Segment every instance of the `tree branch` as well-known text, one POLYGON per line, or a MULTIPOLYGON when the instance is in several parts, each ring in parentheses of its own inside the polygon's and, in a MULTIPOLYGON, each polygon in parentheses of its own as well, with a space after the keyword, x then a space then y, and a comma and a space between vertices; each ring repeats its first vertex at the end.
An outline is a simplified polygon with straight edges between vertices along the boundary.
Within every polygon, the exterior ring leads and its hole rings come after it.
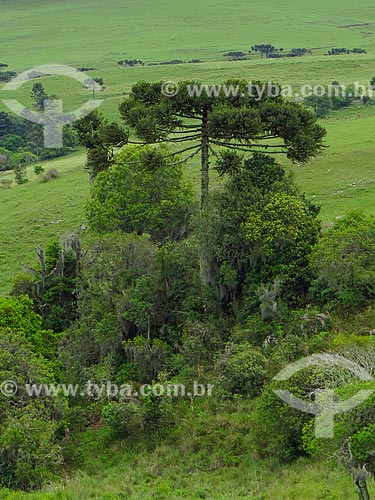
MULTIPOLYGON (((253 146, 243 147, 245 146, 240 147, 230 144, 225 143, 221 143, 217 141, 211 140, 211 144, 212 142, 218 146, 236 150, 247 152, 255 152, 264 153, 264 149, 259 150, 253 149, 258 146, 255 143, 253 146)), ((279 151, 272 151, 272 154, 287 154, 287 151, 283 150, 279 151)))
POLYGON ((201 137, 200 133, 195 135, 188 135, 183 137, 177 138, 170 138, 168 142, 184 142, 198 139, 202 138, 201 137))

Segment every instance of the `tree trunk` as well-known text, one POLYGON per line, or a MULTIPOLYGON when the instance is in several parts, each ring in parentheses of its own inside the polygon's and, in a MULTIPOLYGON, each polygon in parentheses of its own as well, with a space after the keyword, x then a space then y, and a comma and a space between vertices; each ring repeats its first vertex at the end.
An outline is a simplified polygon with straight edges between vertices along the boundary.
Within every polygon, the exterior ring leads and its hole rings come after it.
POLYGON ((202 137, 201 160, 201 207, 202 209, 208 197, 209 183, 209 146, 208 123, 208 109, 204 109, 202 117, 202 137))
POLYGON ((355 482, 358 489, 359 497, 360 500, 370 500, 370 498, 367 486, 366 479, 362 477, 358 477, 355 482))

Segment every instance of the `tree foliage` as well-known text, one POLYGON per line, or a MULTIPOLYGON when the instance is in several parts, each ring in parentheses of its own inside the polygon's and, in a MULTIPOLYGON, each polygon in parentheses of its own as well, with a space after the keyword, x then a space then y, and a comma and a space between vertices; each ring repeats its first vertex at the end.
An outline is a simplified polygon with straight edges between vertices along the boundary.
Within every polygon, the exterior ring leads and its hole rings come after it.
POLYGON ((201 158, 201 196, 203 205, 208 195, 209 175, 209 159, 214 147, 221 147, 252 152, 259 150, 274 153, 286 153, 287 157, 294 161, 303 162, 318 153, 321 148, 325 130, 316 123, 312 113, 297 104, 285 101, 281 96, 270 96, 265 91, 260 99, 254 88, 262 88, 263 82, 253 82, 251 89, 246 81, 234 80, 223 83, 215 93, 208 92, 204 85, 195 81, 178 83, 178 93, 171 97, 163 94, 163 82, 156 83, 140 82, 133 86, 130 96, 119 106, 123 120, 144 143, 166 142, 178 146, 181 152, 190 152, 189 157, 200 152, 201 158), (233 94, 228 96, 224 89, 230 88, 237 90, 233 94))
POLYGON ((289 301, 299 303, 306 296, 310 281, 308 265, 310 252, 319 235, 319 223, 316 218, 318 209, 304 199, 292 181, 272 157, 258 153, 238 167, 229 178, 222 192, 216 194, 203 214, 200 229, 200 242, 207 259, 205 280, 215 290, 224 308, 229 307, 232 311, 247 302, 246 293, 252 298, 253 308, 257 289, 260 285, 270 283, 276 279, 280 281, 283 296, 289 301))
POLYGON ((114 150, 127 142, 128 137, 126 133, 117 123, 107 121, 99 111, 95 110, 92 113, 76 121, 73 126, 78 135, 78 142, 87 149, 87 156, 86 167, 89 171, 91 183, 98 173, 108 168, 111 164, 114 158, 114 150))
POLYGON ((104 233, 118 230, 127 233, 135 232, 140 235, 148 232, 156 241, 162 241, 166 239, 177 240, 187 234, 189 226, 189 220, 193 207, 193 194, 189 186, 183 181, 181 165, 169 165, 164 158, 168 153, 164 148, 155 149, 151 147, 139 148, 134 147, 125 149, 116 156, 115 163, 107 170, 100 173, 97 177, 87 204, 87 214, 90 225, 96 232, 104 233))
POLYGON ((365 215, 360 212, 351 212, 341 219, 337 220, 332 227, 323 237, 313 251, 311 263, 316 274, 316 278, 313 289, 316 299, 323 303, 329 303, 334 307, 350 308, 363 306, 368 301, 375 297, 375 221, 374 217, 365 215))

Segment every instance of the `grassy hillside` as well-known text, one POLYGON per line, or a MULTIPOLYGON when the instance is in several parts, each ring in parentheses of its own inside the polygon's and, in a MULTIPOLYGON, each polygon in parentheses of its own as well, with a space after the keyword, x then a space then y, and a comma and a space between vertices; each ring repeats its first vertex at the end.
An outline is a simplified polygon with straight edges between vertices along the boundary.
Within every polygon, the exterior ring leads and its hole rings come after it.
POLYGON ((163 0, 110 0, 103 2, 96 0, 51 0, 1 0, 2 18, 2 55, 12 60, 17 69, 23 68, 26 60, 29 66, 62 60, 66 63, 109 68, 121 56, 142 58, 148 61, 154 60, 198 57, 207 61, 214 61, 221 51, 245 49, 256 43, 266 43, 265 37, 277 46, 294 47, 329 48, 333 46, 360 46, 371 49, 375 7, 369 0, 354 7, 350 0, 317 0, 310 9, 292 0, 255 0, 250 4, 245 0, 240 0, 233 5, 221 0, 203 2, 196 0, 190 2, 163 0))
MULTIPOLYGON (((245 0, 240 0, 233 5, 221 0, 215 2, 155 0, 111 0, 104 3, 98 0, 66 1, 13 1, 1 0, 0 59, 9 64, 10 68, 20 72, 38 65, 55 63, 72 65, 76 67, 96 67, 92 75, 104 77, 106 89, 102 95, 106 99, 103 108, 107 114, 114 115, 121 94, 139 79, 164 80, 177 80, 183 78, 197 78, 207 83, 235 76, 251 79, 271 79, 294 85, 309 83, 328 83, 334 79, 344 83, 356 80, 367 82, 373 75, 375 53, 373 45, 373 32, 375 25, 375 7, 369 2, 356 6, 349 0, 316 1, 312 9, 306 10, 304 5, 291 0, 256 0, 250 4, 245 0), (223 53, 232 50, 248 51, 255 43, 270 43, 282 48, 303 47, 314 49, 313 54, 296 60, 261 60, 258 56, 249 61, 224 61, 223 53), (187 61, 193 58, 200 59, 203 63, 169 66, 148 66, 132 68, 123 68, 117 65, 117 60, 124 59, 142 59, 146 63, 177 59, 187 61), (324 53, 331 47, 363 47, 369 54, 326 57, 324 53)), ((85 93, 77 82, 51 77, 46 85, 47 91, 64 98, 67 110, 85 100, 85 93)), ((31 85, 24 86, 17 96, 26 103, 31 85)))
MULTIPOLYGON (((366 84, 375 74, 375 4, 367 0, 358 5, 348 0, 317 0, 307 8, 305 3, 294 0, 237 0, 234 4, 225 1, 137 0, 0 0, 0 62, 9 64, 9 69, 20 72, 37 65, 53 63, 95 67, 89 74, 104 78, 105 89, 100 96, 104 101, 101 110, 111 119, 118 119, 117 107, 132 84, 139 80, 167 80, 196 79, 206 83, 217 83, 227 78, 238 77, 250 80, 272 80, 298 88, 303 84, 327 84, 335 80, 347 84, 357 81, 366 84), (313 49, 311 55, 296 59, 267 60, 254 57, 247 61, 226 61, 222 53, 232 50, 247 51, 255 43, 270 43, 286 49, 304 47, 313 49), (368 54, 327 57, 324 52, 333 47, 364 47, 368 54), (145 60, 146 66, 125 69, 117 65, 117 61, 124 58, 145 60), (178 59, 187 61, 193 58, 200 59, 202 63, 152 66, 146 63, 178 59)), ((166 443, 139 449, 130 447, 126 441, 113 441, 105 429, 91 430, 82 435, 80 469, 68 479, 34 494, 0 492, 0 499, 16 500, 77 499, 205 498, 209 499, 248 498, 254 500, 336 500, 355 498, 355 490, 350 478, 341 471, 303 461, 283 468, 272 463, 259 462, 250 451, 238 462, 230 456, 230 442, 223 449, 220 432, 215 443, 210 442, 211 430, 195 425, 195 417, 180 427, 186 437, 176 436, 166 443), (227 450, 226 462, 220 455, 216 464, 208 460, 220 449, 227 450)), ((27 184, 0 190, 0 295, 10 292, 12 277, 35 261, 35 247, 78 231, 83 238, 85 233, 79 228, 85 221, 84 206, 89 190, 88 175, 83 168, 85 159, 83 152, 50 162, 44 168, 57 168, 60 178, 42 184, 29 167, 27 184)), ((375 168, 374 139, 375 107, 358 106, 335 113, 322 122, 327 129, 327 148, 320 157, 301 167, 291 166, 300 185, 322 207, 321 218, 325 224, 352 208, 361 208, 370 213, 375 213, 375 168)), ((84 103, 90 94, 76 82, 65 78, 47 77, 42 79, 47 92, 63 98, 66 111, 84 103)), ((31 81, 15 93, 0 90, 0 110, 6 110, 1 99, 13 97, 30 106, 31 81)), ((186 166, 186 176, 198 188, 199 166, 196 160, 186 166)), ((226 418, 242 422, 245 413, 222 416, 216 427, 226 430, 226 418)), ((198 416, 207 422, 207 415, 202 411, 198 416)), ((11 172, 0 177, 14 177, 11 172)))
MULTIPOLYGON (((158 437, 151 437, 146 444, 142 439, 136 443, 130 439, 118 440, 105 428, 85 431, 80 437, 79 448, 80 465, 78 472, 73 473, 71 477, 36 493, 0 493, 0 500, 132 500, 155 499, 159 500, 190 499, 225 500, 232 499, 261 500, 338 500, 355 498, 355 487, 350 477, 340 467, 323 464, 315 464, 302 459, 291 465, 281 465, 273 460, 260 461, 254 454, 251 441, 251 431, 248 427, 248 419, 251 403, 242 402, 238 405, 232 402, 230 413, 222 407, 216 415, 203 405, 198 405, 192 414, 190 408, 178 422, 178 429, 174 430, 160 442, 158 437)), ((369 483, 369 490, 372 495, 375 487, 369 483)))
MULTIPOLYGON (((106 467, 97 463, 97 469, 90 474, 82 471, 67 482, 54 487, 44 489, 42 493, 0 494, 2 500, 128 500, 139 500, 148 499, 169 500, 177 498, 186 499, 226 500, 231 499, 260 500, 318 500, 327 499, 331 500, 356 499, 355 488, 350 478, 340 470, 330 470, 321 465, 302 461, 284 468, 250 459, 243 461, 239 467, 220 467, 216 470, 201 471, 197 470, 183 470, 180 466, 176 466, 176 460, 180 461, 182 457, 170 451, 174 448, 165 446, 146 456, 128 456, 125 464, 123 455, 121 465, 106 467), (126 462, 130 459, 135 461, 136 466, 126 462)), ((369 490, 372 495, 374 488, 370 484, 369 490)))
MULTIPOLYGON (((34 250, 39 245, 44 245, 52 239, 60 239, 78 229, 82 237, 84 234, 79 228, 85 220, 84 208, 85 200, 89 192, 88 174, 84 169, 85 157, 83 153, 56 160, 45 164, 45 168, 56 168, 60 174, 60 178, 43 184, 36 177, 31 166, 28 170, 29 183, 18 187, 13 181, 11 189, 0 189, 1 216, 0 233, 0 270, 2 277, 0 285, 0 293, 7 293, 10 289, 12 280, 16 274, 22 271, 22 266, 31 264, 35 258, 34 250)), ((375 213, 375 159, 373 141, 373 124, 375 120, 375 107, 367 108, 361 107, 338 113, 331 118, 322 122, 328 131, 327 146, 322 155, 303 166, 292 168, 297 180, 309 197, 322 207, 321 216, 323 223, 327 223, 351 209, 362 209, 368 213, 375 213)), ((186 178, 192 182, 198 193, 199 185, 199 163, 195 160, 187 164, 185 170, 186 178)), ((0 178, 13 178, 13 173, 4 173, 0 178)))
MULTIPOLYGON (((61 177, 43 184, 33 173, 32 166, 28 170, 29 182, 20 186, 14 183, 10 189, 1 189, 0 193, 1 213, 0 236, 0 267, 2 278, 0 288, 2 292, 9 292, 12 280, 16 274, 22 271, 22 266, 35 264, 36 255, 35 250, 38 245, 43 245, 48 241, 67 236, 80 227, 84 221, 84 205, 89 189, 87 173, 83 170, 84 158, 82 154, 49 162, 45 168, 56 168, 61 177)), ((3 173, 0 178, 14 178, 12 173, 3 173)))

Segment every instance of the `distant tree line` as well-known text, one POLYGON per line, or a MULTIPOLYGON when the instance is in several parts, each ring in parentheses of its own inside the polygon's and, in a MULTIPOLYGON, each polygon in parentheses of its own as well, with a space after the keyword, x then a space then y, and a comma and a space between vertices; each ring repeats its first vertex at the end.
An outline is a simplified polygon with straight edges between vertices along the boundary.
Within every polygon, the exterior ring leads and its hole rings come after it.
MULTIPOLYGON (((0 112, 0 170, 9 170, 14 169, 16 173, 20 172, 20 179, 25 177, 23 174, 27 165, 40 160, 45 160, 65 155, 71 153, 77 145, 77 134, 75 130, 69 126, 64 127, 63 134, 63 147, 58 149, 44 148, 44 135, 42 126, 23 119, 5 112, 0 112)), ((40 82, 36 82, 33 86, 31 94, 34 102, 34 106, 38 111, 43 110, 45 100, 52 97, 48 96, 40 82)))
POLYGON ((330 55, 328 56, 334 55, 351 54, 349 53, 360 54, 365 54, 368 52, 364 49, 360 48, 354 48, 350 50, 351 49, 343 48, 333 48, 329 50, 326 55, 330 55))
POLYGON ((0 81, 5 82, 7 82, 17 75, 18 74, 14 71, 4 70, 9 67, 8 66, 6 63, 0 63, 0 81))
POLYGON ((130 59, 125 59, 124 60, 120 60, 117 64, 121 66, 127 66, 131 67, 139 65, 143 66, 146 64, 141 60, 136 59, 128 60, 130 59))
MULTIPOLYGON (((177 64, 185 64, 186 62, 190 64, 193 63, 199 63, 202 61, 199 59, 193 58, 193 59, 186 61, 178 59, 169 60, 158 62, 151 62, 147 63, 147 66, 172 65, 177 64)), ((132 67, 140 65, 140 66, 144 66, 145 62, 141 60, 137 59, 130 60, 126 59, 124 60, 120 60, 117 64, 121 66, 132 67)))
POLYGON ((246 53, 245 53, 241 51, 229 51, 224 54, 224 56, 229 58, 232 60, 242 60, 246 59, 246 53))
POLYGON ((80 67, 76 69, 81 72, 95 71, 97 69, 94 67, 80 67))
MULTIPOLYGON (((333 110, 338 110, 349 107, 355 102, 359 101, 366 105, 373 105, 375 102, 369 95, 362 95, 360 96, 356 95, 354 87, 348 87, 344 93, 341 89, 341 86, 339 82, 335 81, 331 83, 332 89, 331 95, 325 95, 319 96, 315 95, 309 96, 304 99, 304 105, 309 108, 313 109, 314 113, 317 118, 324 118, 333 110), (334 87, 337 87, 337 92, 334 92, 334 87)), ((370 88, 375 88, 375 75, 370 81, 370 88)))
POLYGON ((71 153, 77 145, 76 134, 74 130, 68 126, 64 128, 63 135, 64 148, 56 149, 48 149, 44 147, 43 127, 4 112, 0 112, 0 170, 10 170, 20 163, 29 164, 37 161, 50 159, 71 153))
POLYGON ((232 60, 247 60, 247 54, 259 54, 261 58, 273 58, 296 57, 301 57, 307 54, 311 54, 312 53, 311 49, 303 48, 293 48, 289 51, 285 51, 284 48, 278 48, 271 44, 257 44, 252 46, 248 52, 238 51, 229 51, 224 53, 224 57, 226 57, 232 60))
POLYGON ((185 62, 185 61, 178 59, 172 59, 174 60, 170 60, 158 62, 154 62, 148 63, 148 66, 167 65, 184 64, 185 62))
MULTIPOLYGON (((261 59, 266 58, 277 59, 291 57, 301 57, 312 53, 312 50, 307 48, 301 47, 293 48, 287 52, 284 48, 278 48, 271 44, 254 44, 248 52, 248 54, 254 55, 259 54, 261 59)), ((345 48, 333 48, 325 55, 337 55, 354 53, 352 54, 363 54, 368 52, 364 49, 358 48, 349 49, 345 48)), ((242 51, 229 51, 224 53, 224 56, 232 60, 247 60, 247 53, 242 51)))

